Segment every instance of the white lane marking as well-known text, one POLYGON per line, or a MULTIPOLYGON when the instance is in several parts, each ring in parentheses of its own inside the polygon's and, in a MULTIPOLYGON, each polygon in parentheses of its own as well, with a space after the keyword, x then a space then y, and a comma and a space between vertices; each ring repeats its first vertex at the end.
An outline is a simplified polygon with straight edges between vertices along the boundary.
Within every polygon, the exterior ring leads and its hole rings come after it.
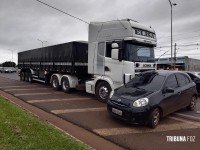
POLYGON ((66 101, 70 101, 83 100, 91 100, 91 98, 68 98, 64 99, 50 99, 36 100, 30 100, 26 101, 29 103, 34 103, 47 102, 55 102, 66 101))
POLYGON ((167 118, 169 118, 179 121, 192 125, 194 125, 198 127, 200 127, 200 122, 191 121, 179 118, 170 116, 167 118))
POLYGON ((169 131, 176 130, 189 129, 193 129, 198 128, 200 127, 200 123, 192 122, 181 119, 174 117, 166 117, 172 119, 173 119, 180 122, 176 123, 176 122, 173 124, 162 124, 162 123, 158 125, 155 129, 151 129, 147 127, 133 127, 135 126, 130 127, 114 128, 110 128, 94 129, 93 131, 98 134, 104 136, 122 135, 125 134, 135 134, 142 133, 140 134, 149 133, 158 132, 169 131))
POLYGON ((52 93, 23 93, 21 94, 14 94, 14 96, 21 96, 34 95, 41 95, 50 94, 54 94, 52 93))
POLYGON ((106 107, 101 107, 97 108, 90 108, 76 109, 69 109, 55 110, 50 111, 55 114, 59 114, 70 113, 74 113, 87 112, 91 112, 102 111, 106 111, 106 107))
POLYGON ((8 89, 3 91, 18 91, 31 90, 37 90, 46 89, 50 89, 48 88, 35 88, 31 89, 8 89))

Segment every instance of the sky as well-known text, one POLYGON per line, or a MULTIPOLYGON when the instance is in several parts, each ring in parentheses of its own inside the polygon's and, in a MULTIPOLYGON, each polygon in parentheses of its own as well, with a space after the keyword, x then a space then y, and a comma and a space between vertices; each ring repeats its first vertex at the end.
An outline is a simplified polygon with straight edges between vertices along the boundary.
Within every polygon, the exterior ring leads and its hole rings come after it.
MULTIPOLYGON (((0 63, 7 61, 13 61, 17 62, 17 56, 18 52, 42 47, 42 40, 45 47, 62 43, 81 40, 88 41, 88 24, 75 19, 67 15, 57 11, 42 4, 35 0, 0 0, 0 63)), ((46 3, 84 20, 88 22, 95 21, 105 21, 129 18, 137 21, 145 25, 150 26, 155 30, 157 38, 157 46, 155 49, 155 57, 170 57, 171 53, 171 49, 170 45, 171 41, 171 9, 169 0, 125 0, 127 1, 119 0, 40 0, 46 3), (160 56, 165 53, 166 55, 160 56)), ((172 7, 173 13, 173 45, 177 43, 177 56, 188 56, 192 58, 200 59, 200 34, 200 0, 171 0, 172 3, 177 5, 172 7)))

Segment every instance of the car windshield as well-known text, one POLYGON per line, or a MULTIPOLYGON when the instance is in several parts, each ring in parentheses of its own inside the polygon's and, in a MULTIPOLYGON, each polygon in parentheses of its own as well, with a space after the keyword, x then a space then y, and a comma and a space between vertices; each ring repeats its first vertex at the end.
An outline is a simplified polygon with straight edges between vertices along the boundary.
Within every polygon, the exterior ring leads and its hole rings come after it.
POLYGON ((143 90, 150 91, 154 91, 152 92, 159 90, 161 87, 164 81, 165 77, 154 73, 153 74, 151 73, 147 73, 145 74, 141 74, 135 77, 129 82, 124 86, 128 87, 137 88, 143 90))
POLYGON ((136 61, 140 62, 147 61, 151 62, 155 61, 154 58, 154 51, 153 47, 151 47, 143 45, 136 44, 130 43, 126 43, 126 44, 125 48, 126 46, 125 55, 125 60, 134 62, 136 61))

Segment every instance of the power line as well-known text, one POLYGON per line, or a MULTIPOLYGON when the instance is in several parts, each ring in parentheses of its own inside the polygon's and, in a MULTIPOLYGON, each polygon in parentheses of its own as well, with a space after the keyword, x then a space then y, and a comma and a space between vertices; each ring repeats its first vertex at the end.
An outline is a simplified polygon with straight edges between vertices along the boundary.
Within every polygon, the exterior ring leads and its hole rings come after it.
MULTIPOLYGON (((200 32, 200 29, 196 30, 194 30, 190 32, 185 32, 178 34, 174 34, 173 36, 178 36, 188 34, 186 35, 190 34, 193 34, 195 31, 195 34, 199 34, 197 33, 200 32)), ((157 37, 157 39, 170 38, 171 36, 159 36, 161 37, 157 37)))
POLYGON ((67 15, 81 21, 87 24, 90 24, 86 21, 84 21, 84 20, 70 14, 64 11, 50 5, 39 0, 35 0, 49 7, 54 9, 67 15))

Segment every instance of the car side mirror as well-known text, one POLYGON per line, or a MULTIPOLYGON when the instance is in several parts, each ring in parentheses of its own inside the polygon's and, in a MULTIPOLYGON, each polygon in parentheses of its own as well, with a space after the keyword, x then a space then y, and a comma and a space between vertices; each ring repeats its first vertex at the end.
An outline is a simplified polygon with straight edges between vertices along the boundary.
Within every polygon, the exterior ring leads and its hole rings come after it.
POLYGON ((174 89, 169 87, 165 87, 167 88, 164 88, 163 93, 174 93, 174 89))

